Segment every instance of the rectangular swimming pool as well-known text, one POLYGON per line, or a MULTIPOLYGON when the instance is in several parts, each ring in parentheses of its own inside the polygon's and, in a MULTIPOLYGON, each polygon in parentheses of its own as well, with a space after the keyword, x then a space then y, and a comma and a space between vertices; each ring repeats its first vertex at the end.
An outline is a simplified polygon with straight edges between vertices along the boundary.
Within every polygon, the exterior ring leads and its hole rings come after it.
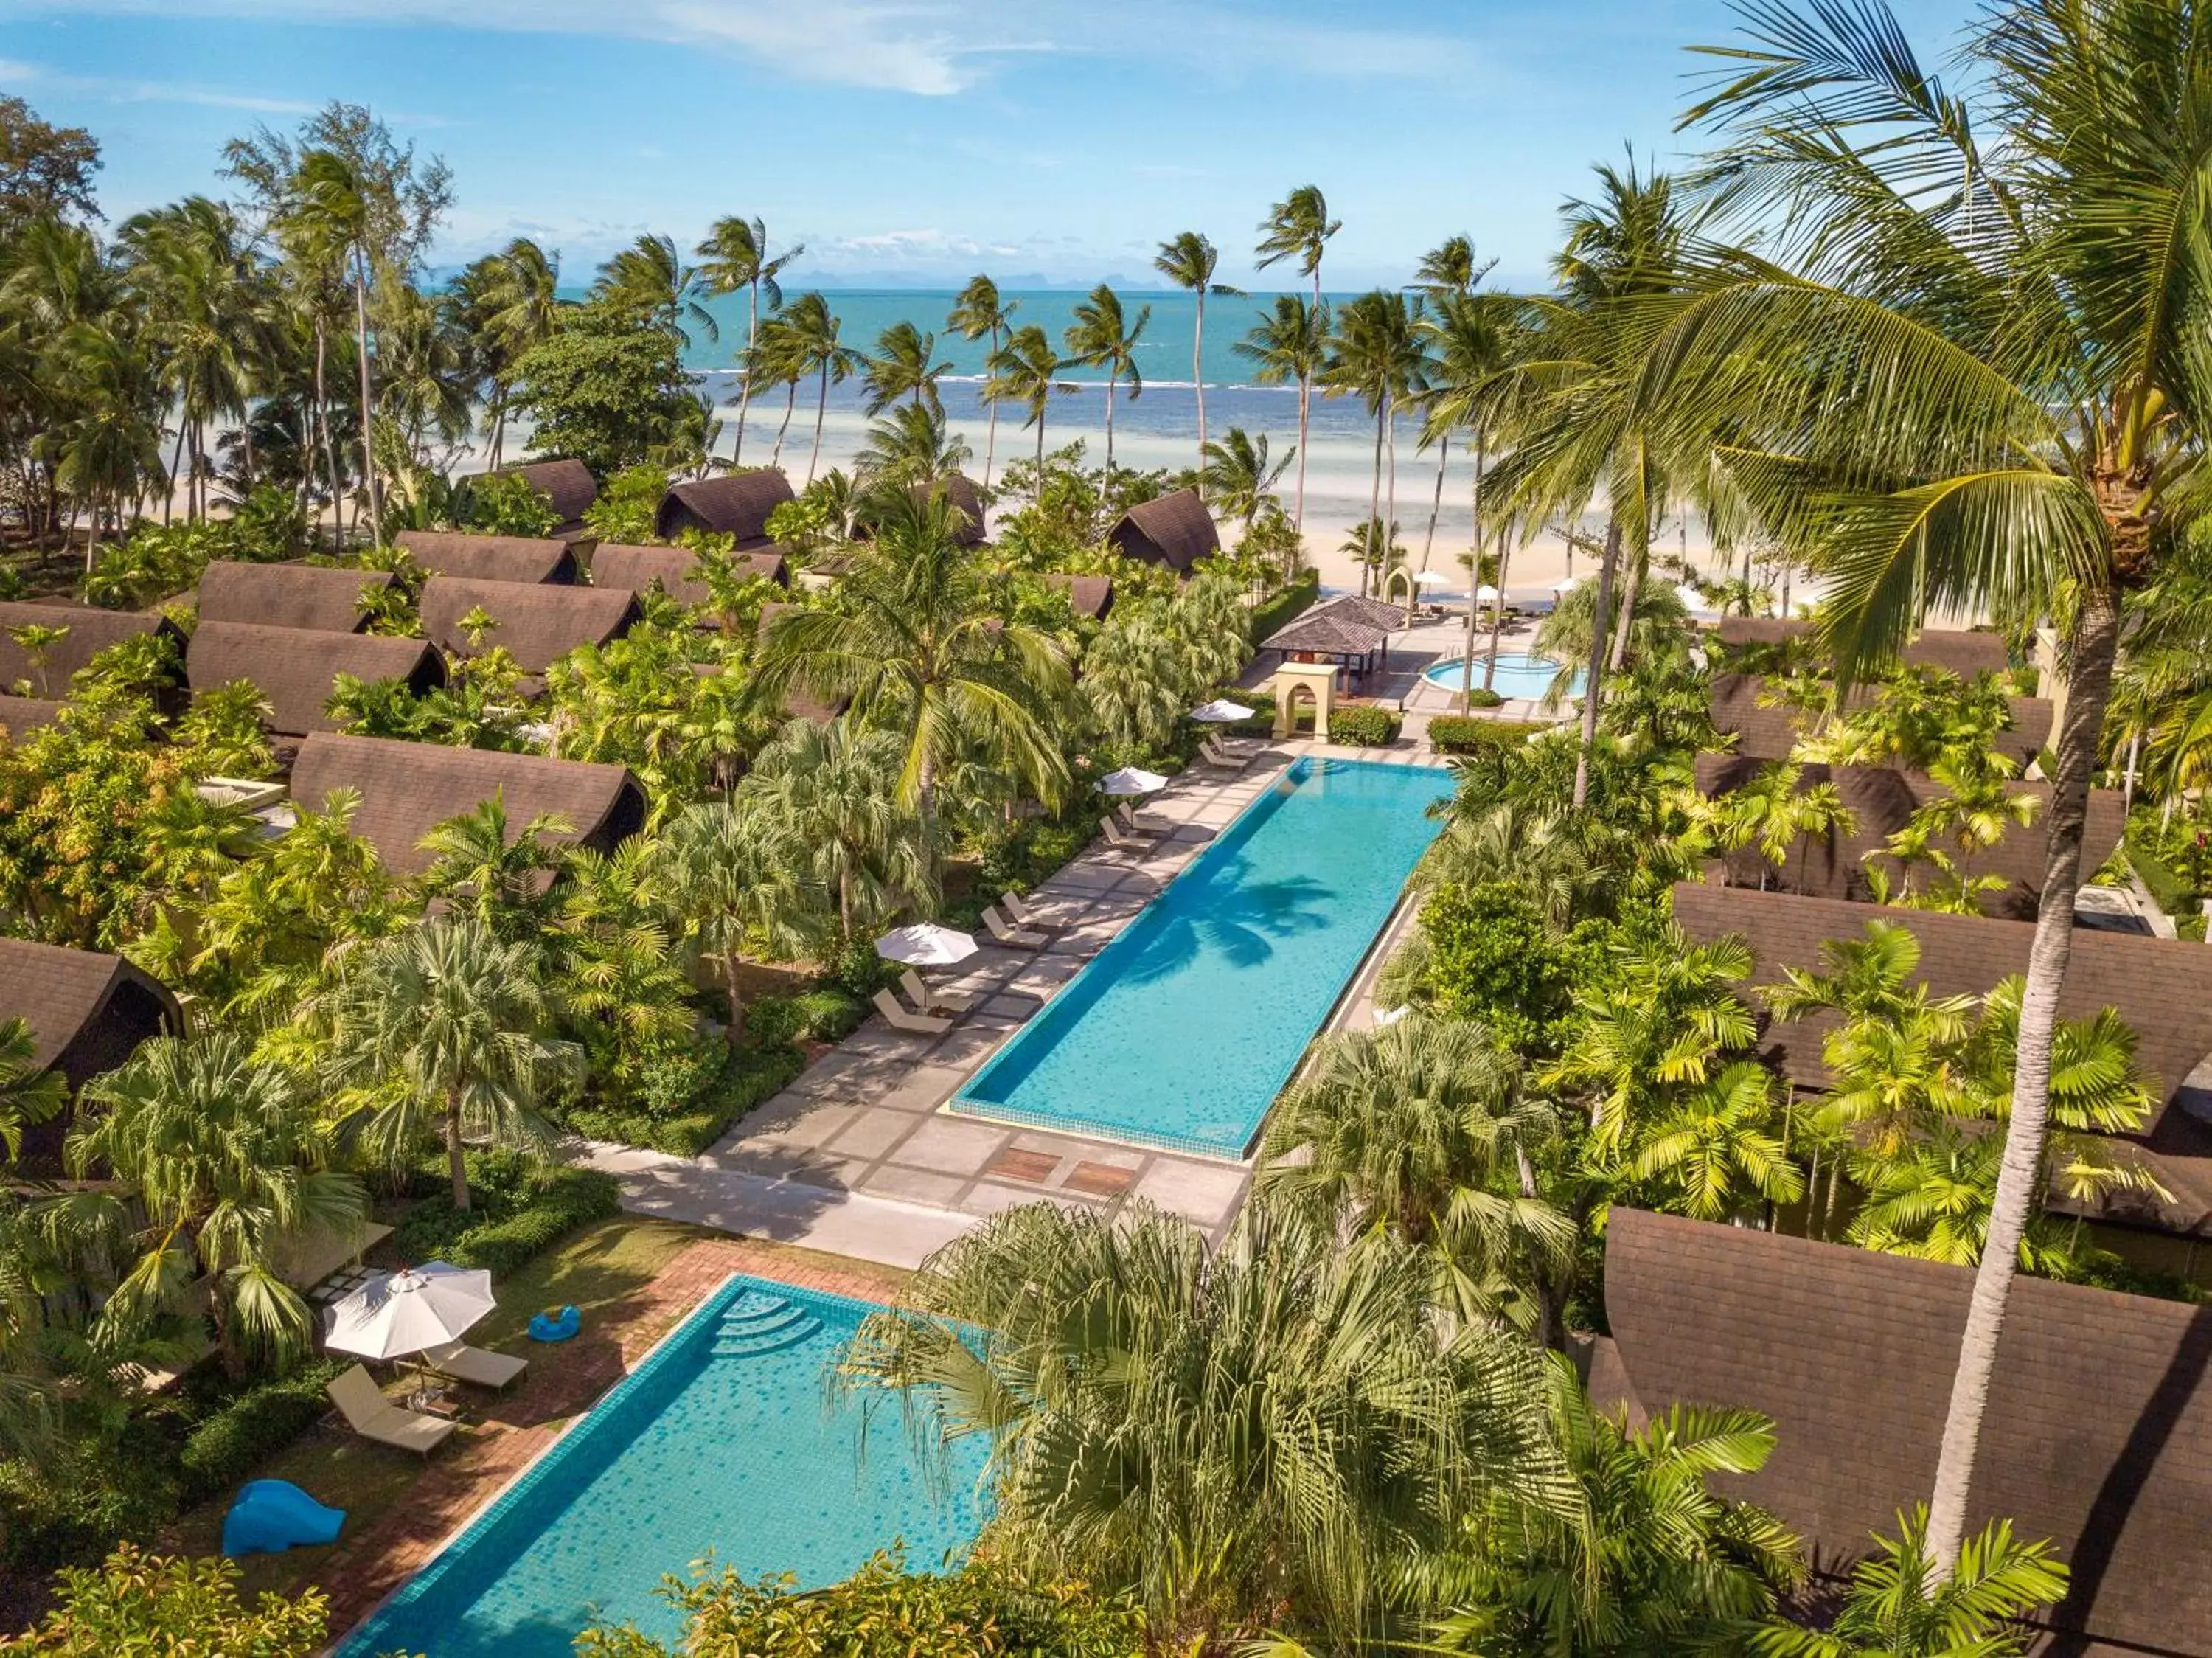
MULTIPOLYGON (((666 1643, 680 1633, 677 1615, 653 1594, 661 1576, 711 1552, 748 1578, 789 1570, 812 1588, 847 1576, 876 1551, 902 1539, 912 1567, 929 1570, 980 1530, 981 1448, 957 1447, 949 1479, 932 1479, 895 1422, 877 1429, 859 1456, 858 1405, 824 1406, 823 1368, 870 1309, 865 1303, 741 1277, 726 1286, 339 1648, 339 1658, 367 1658, 396 1651, 435 1658, 568 1658, 575 1636, 592 1620, 628 1621, 666 1643)), ((535 1362, 559 1363, 557 1347, 535 1362)))
POLYGON ((1302 759, 1220 835, 976 1075, 951 1103, 956 1112, 1232 1158, 1247 1152, 1265 1115, 1396 903, 1414 865, 1441 826, 1425 810, 1454 792, 1455 775, 1446 770, 1371 762, 1302 759))

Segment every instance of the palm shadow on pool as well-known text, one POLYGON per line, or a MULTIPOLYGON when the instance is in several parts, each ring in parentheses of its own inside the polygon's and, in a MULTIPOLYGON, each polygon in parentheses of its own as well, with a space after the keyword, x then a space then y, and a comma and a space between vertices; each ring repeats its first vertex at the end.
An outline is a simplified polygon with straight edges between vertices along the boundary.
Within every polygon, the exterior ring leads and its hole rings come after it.
POLYGON ((1274 954, 1275 942, 1324 930, 1333 923, 1320 906, 1336 895, 1336 890, 1309 875, 1272 880, 1248 880, 1249 861, 1238 856, 1206 873, 1202 885, 1178 900, 1123 968, 1121 976, 1132 983, 1154 983, 1182 972, 1205 950, 1211 950, 1236 969, 1249 969, 1262 966, 1274 954))

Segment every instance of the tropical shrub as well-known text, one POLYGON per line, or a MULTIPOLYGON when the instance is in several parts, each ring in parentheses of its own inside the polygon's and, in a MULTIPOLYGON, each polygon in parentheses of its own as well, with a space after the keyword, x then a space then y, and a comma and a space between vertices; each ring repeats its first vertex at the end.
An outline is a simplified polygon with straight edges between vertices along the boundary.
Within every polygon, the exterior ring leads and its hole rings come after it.
POLYGON ((1352 747, 1385 747, 1395 741, 1402 726, 1402 717, 1372 703, 1346 705, 1332 710, 1330 718, 1330 741, 1352 747))
POLYGON ((1263 643, 1267 638, 1301 614, 1318 600, 1320 576, 1317 570, 1309 569, 1299 573, 1291 582, 1251 612, 1251 636, 1255 642, 1263 643))
POLYGON ((603 479, 599 493, 582 515, 585 527, 597 539, 621 544, 646 544, 653 540, 659 506, 667 493, 669 483, 665 470, 657 465, 641 464, 626 467, 603 479))
POLYGON ((117 1658, 125 1654, 223 1654, 228 1658, 309 1658, 325 1644, 328 1601, 321 1590, 310 1588, 291 1599, 265 1592, 249 1607, 239 1594, 240 1568, 230 1560, 153 1557, 125 1543, 99 1569, 65 1569, 60 1575, 60 1603, 39 1626, 9 1645, 11 1650, 62 1658, 117 1658))
POLYGON ((794 1046, 730 1047, 718 1074, 708 1087, 689 1102, 691 1108, 660 1117, 643 1109, 572 1108, 562 1113, 562 1122, 572 1131, 592 1137, 688 1156, 700 1155, 714 1144, 734 1122, 793 1081, 805 1067, 805 1058, 794 1046))
POLYGON ((230 518, 179 521, 167 525, 143 522, 123 541, 105 546, 84 582, 87 601, 110 609, 138 609, 192 587, 210 561, 273 562, 293 556, 306 528, 291 491, 266 485, 255 490, 230 518))
POLYGON ((489 474, 467 481, 455 491, 460 528, 485 534, 532 537, 547 535, 561 521, 550 499, 518 472, 489 474))
POLYGON ((1547 728, 1530 722, 1476 718, 1462 716, 1441 715, 1431 718, 1428 728, 1429 741, 1437 752, 1448 754, 1471 754, 1486 748, 1512 747, 1523 743, 1530 734, 1547 728))
POLYGON ((328 1360, 308 1365, 291 1376, 261 1384, 240 1395, 192 1429, 179 1454, 185 1503, 203 1501, 243 1479, 262 1463, 295 1442, 330 1411, 323 1387, 345 1367, 342 1362, 328 1360))
POLYGON ((533 454, 580 458, 598 476, 605 477, 669 454, 696 436, 702 413, 678 359, 679 343, 672 328, 615 304, 593 303, 567 308, 552 334, 525 352, 514 365, 512 408, 533 424, 533 454))
POLYGON ((1528 896, 1517 887, 1494 882, 1466 887, 1450 883, 1438 889, 1424 905, 1419 921, 1428 948, 1424 989, 1435 1011, 1450 1017, 1487 1021, 1507 1047, 1523 1054, 1556 1053, 1573 1019, 1573 992, 1603 972, 1612 928, 1603 923, 1584 922, 1563 938, 1554 934, 1528 896))
MULTIPOLYGON (((501 1274, 513 1271, 583 1225, 611 1216, 619 1210, 619 1186, 613 1177, 595 1170, 545 1163, 510 1149, 466 1153, 471 1207, 456 1210, 447 1191, 434 1191, 411 1206, 396 1230, 393 1246, 405 1260, 439 1259, 501 1274)), ((443 1159, 421 1165, 418 1178, 427 1180, 443 1177, 443 1159)))

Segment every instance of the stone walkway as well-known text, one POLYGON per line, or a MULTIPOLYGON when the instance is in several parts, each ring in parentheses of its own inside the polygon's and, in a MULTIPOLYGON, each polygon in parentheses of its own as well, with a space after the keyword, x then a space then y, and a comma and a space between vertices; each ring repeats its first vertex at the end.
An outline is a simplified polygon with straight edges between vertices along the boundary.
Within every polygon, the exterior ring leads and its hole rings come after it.
POLYGON ((938 1037, 899 1033, 874 1017, 696 1160, 599 1149, 593 1161, 621 1177, 627 1208, 908 1266, 975 1221, 1016 1204, 1042 1200, 1086 1209, 1110 1209, 1133 1198, 1184 1216, 1218 1242, 1241 1205, 1251 1176, 1251 1162, 1185 1155, 1075 1133, 1042 1131, 948 1112, 944 1107, 969 1076, 1301 754, 1442 765, 1425 751, 1352 749, 1303 743, 1261 747, 1241 771, 1195 765, 1144 804, 1139 820, 1163 831, 1154 844, 1122 850, 1100 839, 1043 883, 1030 899, 1051 937, 1039 951, 988 947, 932 987, 968 997, 973 1009, 938 1037))
POLYGON ((311 1580, 329 1593, 334 1643, 424 1564, 444 1542, 557 1439, 572 1423, 627 1373, 714 1287, 738 1271, 805 1288, 880 1301, 896 1292, 898 1275, 872 1272, 863 1265, 838 1269, 734 1239, 708 1239, 686 1248, 617 1313, 593 1319, 584 1336, 556 1350, 558 1362, 539 1352, 526 1379, 508 1393, 483 1400, 480 1415, 429 1460, 422 1476, 376 1521, 332 1545, 311 1580))

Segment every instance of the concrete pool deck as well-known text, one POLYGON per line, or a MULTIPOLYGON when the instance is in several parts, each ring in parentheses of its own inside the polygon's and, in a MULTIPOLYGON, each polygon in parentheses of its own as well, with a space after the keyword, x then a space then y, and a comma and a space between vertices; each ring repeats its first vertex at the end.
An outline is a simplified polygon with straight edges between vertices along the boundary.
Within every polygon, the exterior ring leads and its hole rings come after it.
MULTIPOLYGON (((1029 1201, 1107 1211, 1134 1198, 1185 1216, 1216 1242, 1224 1235, 1249 1188, 1252 1161, 1188 1155, 1079 1133, 1030 1129, 944 1109, 964 1082, 1295 759, 1312 756, 1441 767, 1447 763, 1421 745, 1358 749, 1302 741, 1257 745, 1249 765, 1235 772, 1196 765, 1141 804, 1140 820, 1163 831, 1152 846, 1120 850, 1098 838, 1030 894, 1041 922, 1055 930, 1039 951, 985 947, 957 973, 932 975, 933 988, 968 996, 974 1009, 940 1037, 902 1033, 875 1016, 744 1119, 702 1157, 686 1159, 609 1147, 593 1148, 592 1161, 619 1177, 627 1209, 907 1267, 989 1214, 1029 1201)), ((1348 995, 1362 1002, 1369 973, 1363 969, 1348 995)))

